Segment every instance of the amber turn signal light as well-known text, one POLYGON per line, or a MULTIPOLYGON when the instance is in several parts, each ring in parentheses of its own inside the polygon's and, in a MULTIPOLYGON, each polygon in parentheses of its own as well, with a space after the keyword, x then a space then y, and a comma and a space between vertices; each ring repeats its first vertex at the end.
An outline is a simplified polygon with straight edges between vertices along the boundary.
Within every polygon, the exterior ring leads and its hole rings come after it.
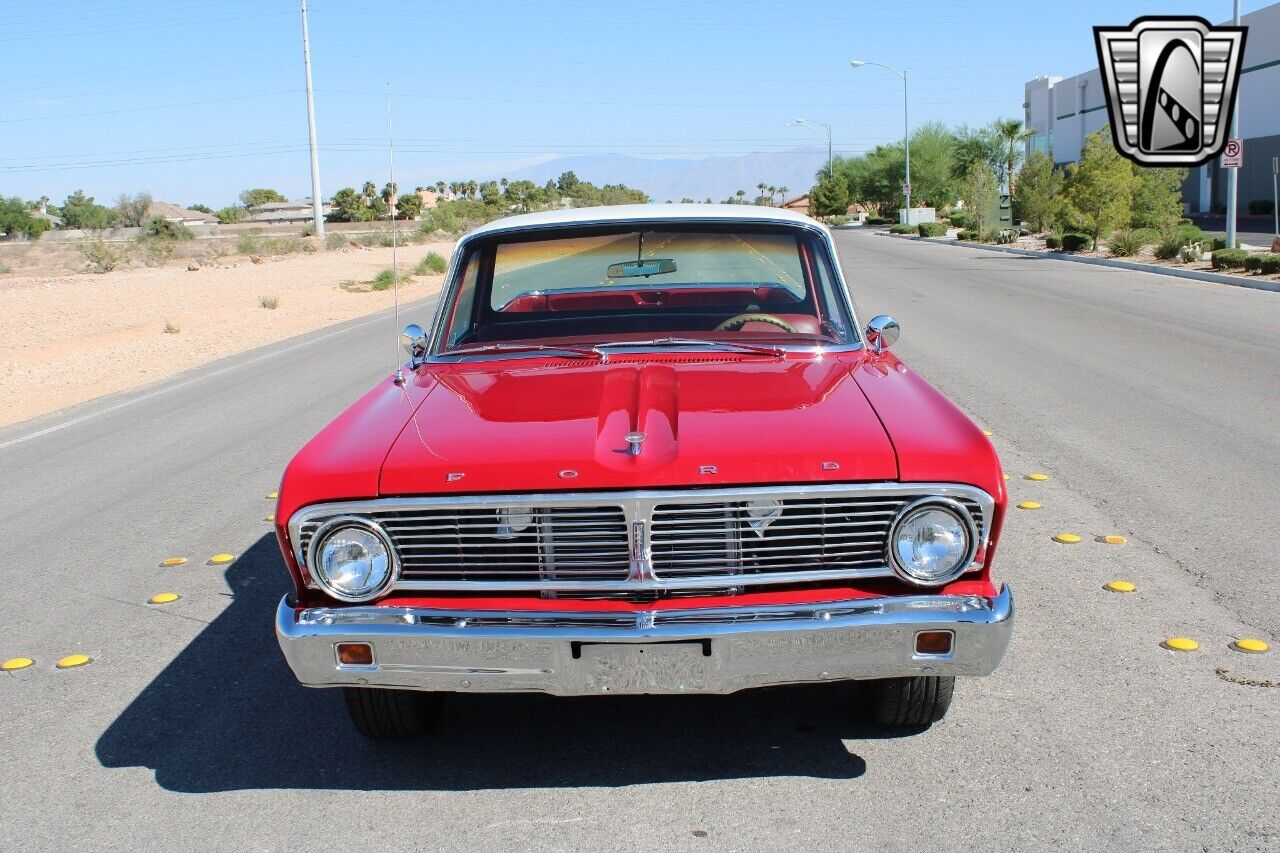
POLYGON ((343 665, 372 665, 373 661, 372 647, 366 643, 347 642, 336 644, 336 652, 339 663, 343 665))
POLYGON ((942 630, 938 631, 923 631, 916 634, 916 654, 943 655, 950 654, 952 650, 953 635, 951 631, 942 630))

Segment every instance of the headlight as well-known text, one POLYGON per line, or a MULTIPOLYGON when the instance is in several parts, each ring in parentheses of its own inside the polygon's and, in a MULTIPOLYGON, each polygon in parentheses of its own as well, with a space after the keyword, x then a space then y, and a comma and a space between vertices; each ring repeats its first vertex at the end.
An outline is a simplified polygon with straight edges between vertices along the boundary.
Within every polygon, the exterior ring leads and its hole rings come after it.
POLYGON ((894 570, 903 579, 915 585, 936 586, 944 584, 958 577, 972 561, 976 548, 977 531, 967 511, 956 502, 942 498, 926 498, 908 505, 900 514, 891 529, 889 541, 889 559, 894 570))
POLYGON ((382 530, 368 521, 354 518, 338 518, 329 522, 317 532, 311 552, 311 565, 316 581, 330 596, 345 601, 368 601, 383 592, 393 580, 398 567, 391 545, 382 530))

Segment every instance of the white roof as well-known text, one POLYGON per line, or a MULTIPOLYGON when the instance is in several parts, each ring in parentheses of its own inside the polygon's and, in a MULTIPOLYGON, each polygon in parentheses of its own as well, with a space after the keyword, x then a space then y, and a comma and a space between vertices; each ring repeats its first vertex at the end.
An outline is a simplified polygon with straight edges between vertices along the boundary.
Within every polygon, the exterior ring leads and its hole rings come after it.
POLYGON ((630 222, 679 221, 773 222, 823 227, 813 219, 791 210, 768 206, 700 203, 662 204, 642 204, 556 209, 501 218, 481 226, 466 235, 467 239, 482 235, 510 231, 580 224, 585 225, 610 225, 630 222))

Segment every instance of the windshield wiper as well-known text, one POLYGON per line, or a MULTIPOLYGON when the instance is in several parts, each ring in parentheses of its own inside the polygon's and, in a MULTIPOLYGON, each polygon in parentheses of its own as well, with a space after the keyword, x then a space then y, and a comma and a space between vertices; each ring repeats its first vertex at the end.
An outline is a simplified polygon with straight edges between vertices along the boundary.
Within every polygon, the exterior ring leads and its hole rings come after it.
POLYGON ((697 346, 721 348, 742 352, 780 357, 786 353, 781 347, 749 344, 728 341, 683 337, 665 337, 652 339, 635 341, 615 341, 596 344, 593 348, 598 350, 608 348, 667 346, 697 346))
POLYGON ((605 354, 593 348, 582 348, 570 346, 515 343, 495 343, 478 346, 467 347, 444 351, 440 354, 447 356, 512 352, 543 351, 561 353, 574 356, 605 360, 605 354))

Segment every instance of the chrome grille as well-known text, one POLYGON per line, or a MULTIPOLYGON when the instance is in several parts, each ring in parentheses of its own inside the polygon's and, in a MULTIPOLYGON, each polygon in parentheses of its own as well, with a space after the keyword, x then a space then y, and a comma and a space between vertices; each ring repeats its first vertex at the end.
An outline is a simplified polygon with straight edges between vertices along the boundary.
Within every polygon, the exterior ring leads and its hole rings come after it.
MULTIPOLYGON (((519 530, 502 529, 501 509, 487 508, 389 511, 369 513, 389 534, 401 560, 401 580, 450 582, 481 581, 624 581, 629 573, 629 555, 626 525, 621 506, 536 508, 512 505, 531 515, 530 524, 519 530)), ((304 554, 322 520, 302 526, 301 544, 304 554)))
POLYGON ((323 504, 303 508, 291 518, 289 528, 298 561, 306 565, 313 534, 328 520, 342 515, 369 518, 379 523, 392 540, 402 563, 398 590, 533 591, 564 596, 627 596, 738 589, 760 584, 811 583, 894 575, 886 563, 888 530, 903 506, 927 495, 949 497, 963 504, 973 516, 982 542, 987 541, 994 500, 978 488, 952 484, 860 484, 535 494, 529 495, 408 497, 323 504), (780 514, 768 524, 753 526, 748 504, 759 499, 781 502, 780 514), (518 508, 527 517, 516 530, 500 530, 504 508, 518 508))
POLYGON ((834 498, 783 501, 780 515, 767 524, 753 523, 746 501, 716 504, 662 504, 654 509, 651 536, 653 569, 659 577, 707 577, 838 568, 876 568, 884 566, 889 525, 907 499, 834 498))

